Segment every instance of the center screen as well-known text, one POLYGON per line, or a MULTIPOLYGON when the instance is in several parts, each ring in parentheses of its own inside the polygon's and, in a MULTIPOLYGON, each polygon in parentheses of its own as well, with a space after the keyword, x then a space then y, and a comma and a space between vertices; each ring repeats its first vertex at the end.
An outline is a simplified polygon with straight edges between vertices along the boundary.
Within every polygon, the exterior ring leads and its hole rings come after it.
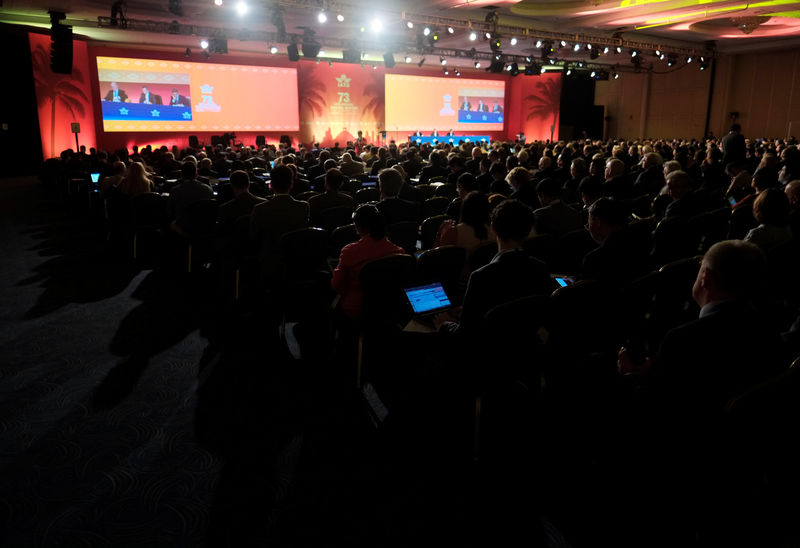
POLYGON ((129 131, 273 131, 299 131, 299 124, 296 68, 286 68, 249 66, 106 57, 97 57, 99 96, 102 107, 103 130, 108 132, 129 131))
POLYGON ((443 133, 451 129, 455 131, 503 131, 505 82, 501 80, 487 80, 412 76, 387 74, 385 81, 385 121, 386 129, 392 131, 417 131, 428 132, 434 130, 443 133))

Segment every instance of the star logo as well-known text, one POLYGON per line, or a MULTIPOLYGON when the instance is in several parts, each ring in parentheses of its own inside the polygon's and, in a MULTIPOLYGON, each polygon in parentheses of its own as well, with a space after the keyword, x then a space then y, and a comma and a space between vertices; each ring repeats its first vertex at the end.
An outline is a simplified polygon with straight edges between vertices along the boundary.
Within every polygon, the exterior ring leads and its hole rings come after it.
POLYGON ((154 110, 151 111, 151 115, 154 117, 159 117, 160 113, 160 111, 154 109, 154 110))
POLYGON ((191 117, 191 113, 187 112, 184 112, 182 115, 184 119, 190 119, 191 117))
POLYGON ((336 77, 337 83, 337 87, 345 87, 349 88, 350 86, 351 78, 347 78, 345 74, 342 74, 341 77, 336 77))
POLYGON ((501 116, 498 117, 498 122, 502 122, 503 121, 503 117, 501 116))
POLYGON ((120 114, 123 115, 127 115, 129 111, 127 110, 129 109, 122 107, 124 108, 119 109, 120 114))
POLYGON ((212 86, 208 84, 205 84, 200 87, 202 95, 203 94, 211 94, 213 91, 213 86, 212 86))
POLYGON ((472 118, 471 114, 467 114, 466 117, 466 119, 471 120, 472 118))
POLYGON ((488 120, 488 118, 485 114, 484 116, 483 114, 482 119, 484 121, 488 120))

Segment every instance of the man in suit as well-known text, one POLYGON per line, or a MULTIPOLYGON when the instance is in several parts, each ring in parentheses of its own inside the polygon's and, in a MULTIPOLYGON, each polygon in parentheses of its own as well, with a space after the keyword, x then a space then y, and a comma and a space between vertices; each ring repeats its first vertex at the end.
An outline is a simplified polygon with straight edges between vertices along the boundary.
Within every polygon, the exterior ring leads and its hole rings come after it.
POLYGON ((349 207, 352 211, 354 204, 353 198, 339 191, 344 181, 344 176, 338 169, 332 168, 325 173, 325 192, 321 194, 314 196, 309 199, 310 216, 313 226, 319 226, 319 216, 322 211, 329 209, 341 207, 349 207))
POLYGON ((384 170, 379 173, 378 178, 379 187, 381 195, 381 199, 376 205, 385 218, 387 225, 405 221, 419 221, 421 208, 420 203, 399 198, 399 194, 405 184, 402 175, 396 170, 390 168, 384 170))
POLYGON ((145 104, 149 104, 162 105, 162 99, 160 95, 156 94, 152 94, 146 86, 142 86, 142 92, 139 99, 139 103, 145 104))
POLYGON ((439 135, 438 131, 434 128, 431 134, 431 136, 436 137, 440 136, 439 135))
POLYGON ((498 113, 502 114, 503 112, 503 108, 500 106, 498 102, 495 102, 493 107, 492 109, 492 113, 498 113))
POLYGON ((473 146, 471 153, 471 158, 465 162, 465 168, 471 173, 476 176, 479 175, 479 170, 480 162, 483 156, 483 150, 478 146, 473 146))
POLYGON ((471 109, 471 105, 468 98, 465 98, 464 101, 461 106, 461 110, 470 111, 471 109))
MULTIPOLYGON (((318 161, 315 165, 312 165, 307 171, 307 176, 308 180, 312 182, 312 186, 314 186, 314 182, 316 178, 320 176, 325 174, 325 169, 324 165, 327 160, 331 159, 331 153, 326 149, 319 152, 318 161)), ((324 185, 320 185, 320 189, 321 187, 324 185)), ((318 190, 315 187, 314 190, 318 190)))
POLYGON ((722 165, 726 166, 730 163, 735 162, 746 162, 746 142, 745 138, 741 132, 741 127, 738 123, 734 123, 728 134, 723 137, 721 144, 723 154, 722 165))
POLYGON ((172 106, 179 106, 190 107, 190 99, 187 97, 179 94, 178 90, 175 88, 173 88, 171 94, 169 105, 172 106))
POLYGON ((446 178, 449 174, 449 168, 445 165, 446 157, 443 151, 435 150, 431 152, 429 159, 429 165, 422 168, 419 178, 419 184, 425 184, 433 177, 441 176, 446 178))
POLYGON ((353 177, 364 173, 364 166, 362 163, 355 160, 351 152, 347 152, 342 155, 340 167, 339 168, 345 177, 353 177))
POLYGON ((260 244, 260 256, 261 278, 268 281, 273 280, 281 273, 283 267, 279 247, 281 235, 308 226, 309 210, 308 202, 295 200, 290 194, 293 180, 293 172, 286 166, 280 165, 275 167, 271 174, 271 187, 274 193, 271 199, 258 205, 253 208, 250 230, 251 238, 260 244))
POLYGON ((406 153, 406 160, 399 164, 403 168, 409 179, 417 177, 423 168, 425 164, 419 160, 418 152, 415 147, 410 147, 406 153))
POLYGON ((124 90, 120 89, 117 82, 110 82, 111 89, 107 93, 104 98, 105 101, 120 102, 127 102, 128 98, 127 94, 124 90))
POLYGON ((605 171, 605 180, 603 184, 603 194, 608 197, 620 200, 630 199, 632 192, 632 184, 626 173, 626 167, 624 162, 617 158, 611 158, 606 162, 605 171))
POLYGON ((701 212, 697 202, 693 188, 688 174, 682 171, 673 171, 666 176, 666 184, 668 193, 673 200, 666 208, 663 218, 680 218, 686 220, 701 212))
POLYGON ((583 225, 581 212, 562 202, 561 198, 563 191, 562 185, 558 180, 551 178, 545 178, 537 184, 536 191, 543 207, 534 210, 536 234, 552 234, 557 237, 571 231, 581 229, 583 225))
POLYGON ((316 177, 311 181, 311 189, 317 192, 324 192, 326 184, 326 176, 329 171, 333 169, 338 169, 338 165, 336 161, 330 158, 325 161, 323 166, 324 172, 316 177))
POLYGON ((648 195, 655 198, 663 187, 665 182, 662 165, 663 161, 660 155, 654 152, 649 152, 644 155, 641 162, 642 170, 637 177, 633 185, 633 195, 636 196, 648 195))
POLYGON ((177 232, 184 231, 189 224, 188 206, 193 203, 202 200, 211 200, 214 198, 213 191, 210 186, 197 180, 197 166, 192 161, 186 161, 181 166, 181 179, 178 184, 170 189, 169 194, 169 209, 170 217, 173 221, 171 227, 177 232))
POLYGON ((482 100, 479 100, 478 106, 477 107, 477 111, 482 112, 487 112, 488 110, 487 106, 484 104, 482 100))
POLYGON ((229 238, 233 236, 234 223, 241 217, 251 215, 253 208, 266 200, 249 193, 250 180, 246 171, 238 170, 232 173, 230 179, 230 184, 234 198, 218 207, 218 223, 220 236, 224 238, 229 238))
POLYGON ((522 242, 528 237, 534 222, 532 210, 526 205, 516 200, 509 199, 502 202, 493 210, 491 217, 491 225, 496 235, 498 252, 489 264, 474 271, 470 276, 459 318, 450 313, 442 313, 435 317, 434 324, 439 331, 455 335, 472 336, 479 334, 483 319, 487 312, 496 306, 527 295, 548 295, 554 288, 545 264, 529 255, 522 247, 522 242))

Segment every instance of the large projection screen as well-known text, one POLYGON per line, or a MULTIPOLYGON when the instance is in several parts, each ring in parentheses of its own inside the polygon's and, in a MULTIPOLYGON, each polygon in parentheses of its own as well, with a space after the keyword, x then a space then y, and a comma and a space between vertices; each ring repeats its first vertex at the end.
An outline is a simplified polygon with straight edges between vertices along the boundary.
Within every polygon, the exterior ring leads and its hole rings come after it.
POLYGON ((286 68, 250 66, 109 57, 97 57, 99 97, 102 108, 103 129, 107 132, 134 131, 138 132, 157 131, 217 132, 254 131, 274 132, 299 130, 297 79, 296 68, 286 68))
POLYGON ((436 129, 440 132, 451 130, 462 132, 485 131, 502 131, 504 127, 504 112, 505 82, 501 80, 487 80, 414 76, 387 74, 385 81, 385 122, 387 131, 419 131, 426 132, 436 129))

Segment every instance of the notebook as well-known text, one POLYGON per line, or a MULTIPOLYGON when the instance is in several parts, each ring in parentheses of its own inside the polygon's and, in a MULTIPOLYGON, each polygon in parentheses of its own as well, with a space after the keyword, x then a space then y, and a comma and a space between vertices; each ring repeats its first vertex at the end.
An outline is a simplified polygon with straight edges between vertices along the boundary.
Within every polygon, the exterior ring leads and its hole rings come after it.
POLYGON ((451 303, 441 283, 437 282, 419 286, 411 287, 404 290, 409 304, 413 313, 413 317, 405 329, 407 331, 416 331, 431 332, 436 330, 433 321, 434 316, 451 308, 451 303))

